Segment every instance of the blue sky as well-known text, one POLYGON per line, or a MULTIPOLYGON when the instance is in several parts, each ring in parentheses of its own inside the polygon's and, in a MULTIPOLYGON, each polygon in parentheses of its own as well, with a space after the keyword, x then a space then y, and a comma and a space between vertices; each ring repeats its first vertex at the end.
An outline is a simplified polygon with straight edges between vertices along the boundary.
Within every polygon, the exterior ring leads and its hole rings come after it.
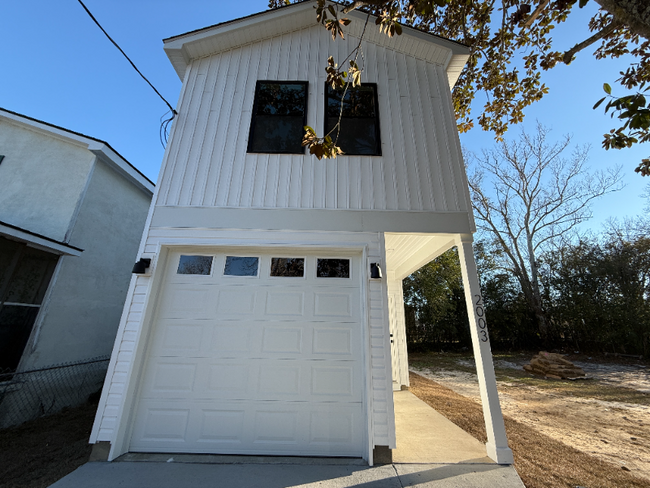
MULTIPOLYGON (((168 109, 165 105, 93 23, 76 0, 23 0, 14 2, 2 2, 0 9, 3 27, 0 31, 0 107, 11 110, 107 141, 121 154, 152 180, 156 180, 163 154, 159 138, 160 119, 168 109)), ((613 83, 625 65, 625 61, 595 61, 590 50, 584 50, 570 66, 560 66, 542 76, 551 93, 526 111, 526 118, 522 126, 533 131, 536 120, 553 129, 553 135, 572 134, 574 143, 591 145, 590 164, 593 169, 602 169, 617 164, 623 165, 625 191, 604 197, 593 206, 595 216, 590 225, 596 230, 609 217, 635 216, 642 212, 645 202, 640 196, 650 178, 642 178, 632 171, 640 159, 650 155, 650 144, 623 151, 604 151, 601 147, 602 135, 615 125, 600 109, 595 111, 590 107, 603 95, 602 82, 613 83)), ((192 0, 85 0, 86 5, 105 28, 169 102, 175 107, 182 84, 164 53, 162 39, 210 25, 266 10, 268 0, 250 0, 235 2, 192 0)), ((586 20, 594 7, 590 6, 571 15, 575 18, 555 34, 561 47, 566 49, 587 37, 586 20)), ((477 152, 494 144, 491 134, 474 129, 460 138, 464 146, 477 152)), ((509 132, 514 136, 520 130, 515 125, 509 132)), ((481 107, 480 98, 474 109, 477 114, 481 107)))

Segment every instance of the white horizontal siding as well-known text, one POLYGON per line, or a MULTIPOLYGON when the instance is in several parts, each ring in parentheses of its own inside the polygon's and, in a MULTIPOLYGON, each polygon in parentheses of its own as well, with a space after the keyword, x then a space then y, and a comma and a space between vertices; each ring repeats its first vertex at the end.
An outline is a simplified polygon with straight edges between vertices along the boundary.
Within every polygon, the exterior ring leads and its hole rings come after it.
POLYGON ((118 331, 116 339, 116 345, 114 349, 104 385, 104 388, 108 393, 104 401, 100 403, 92 432, 97 433, 96 437, 91 436, 91 442, 114 441, 115 431, 117 427, 117 417, 124 400, 124 394, 129 372, 132 367, 136 338, 141 328, 141 321, 143 305, 145 301, 150 278, 139 276, 135 278, 135 286, 130 287, 126 300, 125 308, 126 322, 118 331))
POLYGON ((341 156, 335 160, 318 160, 308 155, 247 154, 247 147, 256 80, 309 80, 308 112, 307 123, 323 133, 325 64, 330 53, 341 62, 359 41, 353 36, 333 42, 324 28, 312 27, 193 61, 190 66, 174 132, 170 142, 157 205, 262 208, 297 208, 438 211, 466 211, 469 207, 464 171, 450 100, 450 94, 445 70, 441 64, 432 64, 365 41, 362 45, 365 63, 364 81, 377 83, 383 156, 341 156))
MULTIPOLYGON (((367 246, 369 262, 382 261, 380 235, 376 233, 345 232, 296 232, 170 228, 151 228, 146 239, 145 253, 156 253, 161 244, 194 245, 201 243, 212 246, 259 246, 271 243, 287 247, 310 246, 339 246, 343 244, 356 247, 367 246)), ((108 393, 104 401, 100 404, 94 430, 98 435, 92 438, 92 442, 106 441, 115 442, 118 416, 126 401, 125 395, 129 372, 133 371, 137 338, 141 335, 143 323, 143 307, 149 298, 151 278, 139 276, 130 291, 125 304, 126 323, 118 333, 112 366, 108 371, 105 386, 108 393)), ((368 362, 371 366, 370 376, 371 388, 371 419, 374 445, 389 445, 391 414, 389 409, 391 392, 390 387, 390 353, 386 351, 388 323, 384 314, 385 286, 383 282, 371 280, 369 284, 369 325, 370 357, 368 362)))

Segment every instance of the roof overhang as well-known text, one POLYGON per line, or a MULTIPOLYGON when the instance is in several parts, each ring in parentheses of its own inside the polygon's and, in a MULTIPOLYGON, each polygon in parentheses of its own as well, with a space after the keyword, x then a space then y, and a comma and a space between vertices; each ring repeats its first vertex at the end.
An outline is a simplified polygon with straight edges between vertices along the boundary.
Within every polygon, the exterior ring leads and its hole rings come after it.
POLYGON ((89 150, 106 164, 149 195, 153 194, 155 185, 145 176, 111 147, 107 142, 91 137, 11 111, 0 108, 0 119, 28 129, 69 143, 89 150))
POLYGON ((84 250, 70 245, 47 237, 13 225, 0 221, 0 236, 26 243, 28 246, 54 253, 54 254, 75 256, 79 256, 84 250))
MULTIPOLYGON (((164 40, 164 49, 180 79, 183 80, 186 68, 193 60, 212 55, 254 42, 311 27, 318 26, 315 10, 316 0, 312 0, 286 6, 190 32, 164 40)), ((455 84, 469 56, 469 48, 462 44, 425 32, 404 25, 402 35, 390 38, 380 33, 378 28, 367 29, 364 38, 369 42, 440 65, 445 66, 451 88, 455 84)), ((346 29, 346 34, 358 38, 362 33, 367 14, 354 10, 344 15, 354 21, 346 29)))

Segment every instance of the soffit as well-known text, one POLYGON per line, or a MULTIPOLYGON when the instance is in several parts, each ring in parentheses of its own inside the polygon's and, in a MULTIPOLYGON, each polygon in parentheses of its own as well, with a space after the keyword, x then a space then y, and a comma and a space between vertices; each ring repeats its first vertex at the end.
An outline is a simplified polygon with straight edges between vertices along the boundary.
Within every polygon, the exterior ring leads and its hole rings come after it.
POLYGON ((436 258, 455 245, 457 236, 452 234, 417 234, 395 233, 385 233, 386 259, 387 270, 395 273, 394 279, 403 279, 423 266, 436 258))

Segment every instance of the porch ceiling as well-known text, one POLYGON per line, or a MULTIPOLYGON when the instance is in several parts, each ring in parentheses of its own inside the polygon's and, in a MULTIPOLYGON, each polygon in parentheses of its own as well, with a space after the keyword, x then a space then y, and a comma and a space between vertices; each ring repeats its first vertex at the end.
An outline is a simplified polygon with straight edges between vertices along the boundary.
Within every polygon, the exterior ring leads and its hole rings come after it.
POLYGON ((386 259, 386 270, 391 279, 397 279, 401 280, 440 255, 455 245, 456 241, 456 235, 450 234, 417 234, 395 233, 385 233, 386 259))

